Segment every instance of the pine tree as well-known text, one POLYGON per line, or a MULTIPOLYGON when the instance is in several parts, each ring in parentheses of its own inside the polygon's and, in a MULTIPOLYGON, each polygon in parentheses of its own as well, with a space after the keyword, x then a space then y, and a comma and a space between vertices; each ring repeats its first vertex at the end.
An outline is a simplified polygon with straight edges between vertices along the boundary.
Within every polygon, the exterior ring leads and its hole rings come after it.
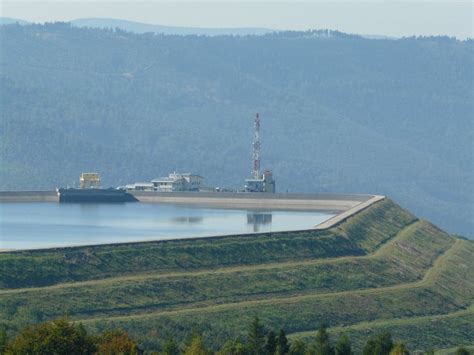
POLYGON ((375 353, 379 355, 389 355, 393 347, 393 343, 390 332, 385 332, 381 334, 380 334, 378 338, 376 349, 375 348, 375 353))
POLYGON ((289 346, 287 337, 286 336, 285 331, 282 329, 281 328, 277 339, 277 345, 276 354, 279 355, 284 355, 288 354, 289 350, 289 346))
POLYGON ((202 336, 198 335, 198 336, 193 337, 190 344, 185 348, 184 355, 209 355, 211 352, 206 347, 203 340, 202 336))
POLYGON ((265 343, 264 328, 260 321, 258 317, 255 317, 250 326, 248 334, 247 345, 248 350, 250 354, 261 355, 265 350, 265 343))
POLYGON ((351 344, 349 339, 346 335, 342 335, 338 340, 337 344, 336 342, 335 353, 337 355, 352 355, 353 353, 351 348, 351 344))
POLYGON ((399 343, 395 345, 390 352, 390 355, 409 355, 409 350, 408 352, 407 348, 404 343, 399 343))
POLYGON ((363 355, 389 355, 393 347, 393 343, 390 332, 385 332, 375 336, 369 338, 363 350, 363 355))
POLYGON ((173 337, 169 337, 165 343, 163 349, 162 354, 165 355, 179 355, 180 353, 178 344, 176 342, 173 337))
POLYGON ((326 327, 323 323, 317 332, 315 342, 312 350, 313 350, 314 355, 334 355, 334 349, 331 345, 327 331, 326 327))
POLYGON ((217 352, 217 355, 247 355, 247 351, 244 345, 239 339, 233 341, 231 340, 226 341, 222 348, 217 352))
POLYGON ((270 331, 267 336, 267 338, 265 346, 265 353, 269 355, 274 355, 276 351, 277 345, 277 339, 274 332, 272 331, 270 331))
POLYGON ((4 328, 1 328, 0 331, 0 354, 4 354, 8 341, 8 339, 6 331, 4 328))

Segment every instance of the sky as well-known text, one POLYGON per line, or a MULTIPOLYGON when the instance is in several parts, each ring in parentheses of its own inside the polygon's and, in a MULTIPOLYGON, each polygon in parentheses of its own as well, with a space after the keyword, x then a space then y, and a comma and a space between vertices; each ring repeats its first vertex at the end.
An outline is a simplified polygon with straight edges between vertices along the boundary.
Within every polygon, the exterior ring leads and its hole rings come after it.
POLYGON ((418 35, 446 35, 456 37, 460 39, 473 38, 474 28, 473 20, 474 2, 461 0, 375 0, 363 1, 359 0, 305 1, 230 1, 226 0, 207 2, 189 0, 185 2, 157 0, 138 1, 86 0, 80 1, 58 0, 48 1, 32 0, 28 1, 14 0, 0 0, 0 15, 35 22, 67 21, 79 18, 117 18, 147 23, 174 26, 225 28, 234 27, 261 27, 275 29, 302 30, 311 29, 330 29, 350 33, 398 37, 418 35))

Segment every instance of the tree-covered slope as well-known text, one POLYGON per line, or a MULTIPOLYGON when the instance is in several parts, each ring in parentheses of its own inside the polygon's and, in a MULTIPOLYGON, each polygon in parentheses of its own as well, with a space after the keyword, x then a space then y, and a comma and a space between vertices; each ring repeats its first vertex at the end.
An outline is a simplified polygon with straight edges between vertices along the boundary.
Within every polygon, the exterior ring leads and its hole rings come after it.
POLYGON ((1 111, 0 150, 0 189, 49 189, 76 181, 81 171, 100 171, 106 186, 148 180, 174 170, 192 171, 205 176, 208 184, 239 187, 249 174, 253 115, 258 111, 262 114, 263 166, 273 169, 280 191, 302 191, 376 193, 391 196, 418 214, 453 232, 471 235, 473 230, 474 181, 472 145, 473 133, 473 42, 442 38, 409 38, 397 40, 372 40, 331 32, 304 32, 235 37, 169 36, 74 28, 65 23, 23 26, 9 25, 0 27, 0 85, 1 111))
POLYGON ((0 321, 12 334, 25 325, 57 318, 65 314, 72 320, 80 321, 94 332, 117 327, 123 328, 140 340, 143 348, 159 350, 170 334, 181 342, 197 327, 213 347, 221 346, 221 341, 246 332, 247 325, 256 314, 271 327, 283 326, 292 336, 307 339, 322 321, 327 323, 333 336, 347 331, 358 349, 368 335, 387 328, 393 329, 393 335, 409 344, 410 349, 443 348, 473 343, 474 339, 464 335, 473 334, 472 307, 474 296, 474 244, 470 241, 454 238, 426 221, 419 220, 386 198, 334 227, 324 231, 288 232, 255 235, 125 244, 0 253, 0 321), (449 325, 449 332, 443 332, 441 327, 449 325))

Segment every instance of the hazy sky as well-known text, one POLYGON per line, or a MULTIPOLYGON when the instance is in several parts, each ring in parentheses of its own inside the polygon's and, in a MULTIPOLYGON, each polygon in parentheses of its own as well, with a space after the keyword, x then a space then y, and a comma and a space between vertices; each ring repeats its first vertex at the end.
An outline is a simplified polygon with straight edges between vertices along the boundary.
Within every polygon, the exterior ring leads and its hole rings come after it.
POLYGON ((35 22, 56 21, 66 21, 78 18, 95 17, 117 18, 162 25, 204 27, 263 27, 277 29, 295 29, 299 30, 328 28, 350 33, 386 35, 391 36, 432 35, 448 35, 460 38, 473 37, 473 2, 458 0, 416 1, 404 0, 391 1, 383 0, 361 1, 357 0, 345 1, 250 1, 216 1, 212 2, 192 1, 181 2, 152 0, 144 1, 94 1, 90 0, 78 1, 59 0, 53 1, 0 1, 1 16, 17 18, 35 22))

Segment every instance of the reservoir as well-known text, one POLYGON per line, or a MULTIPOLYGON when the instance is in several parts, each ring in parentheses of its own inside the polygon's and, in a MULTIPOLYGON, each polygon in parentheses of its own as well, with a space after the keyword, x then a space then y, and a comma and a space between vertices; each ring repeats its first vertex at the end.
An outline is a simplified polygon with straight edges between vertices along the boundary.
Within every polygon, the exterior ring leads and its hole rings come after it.
POLYGON ((64 204, 43 202, 45 203, 0 203, 0 249, 31 249, 55 247, 158 240, 203 237, 233 234, 242 234, 275 231, 283 231, 308 229, 334 216, 334 214, 308 211, 256 211, 236 209, 225 209, 165 204, 141 203, 107 204, 64 204))

